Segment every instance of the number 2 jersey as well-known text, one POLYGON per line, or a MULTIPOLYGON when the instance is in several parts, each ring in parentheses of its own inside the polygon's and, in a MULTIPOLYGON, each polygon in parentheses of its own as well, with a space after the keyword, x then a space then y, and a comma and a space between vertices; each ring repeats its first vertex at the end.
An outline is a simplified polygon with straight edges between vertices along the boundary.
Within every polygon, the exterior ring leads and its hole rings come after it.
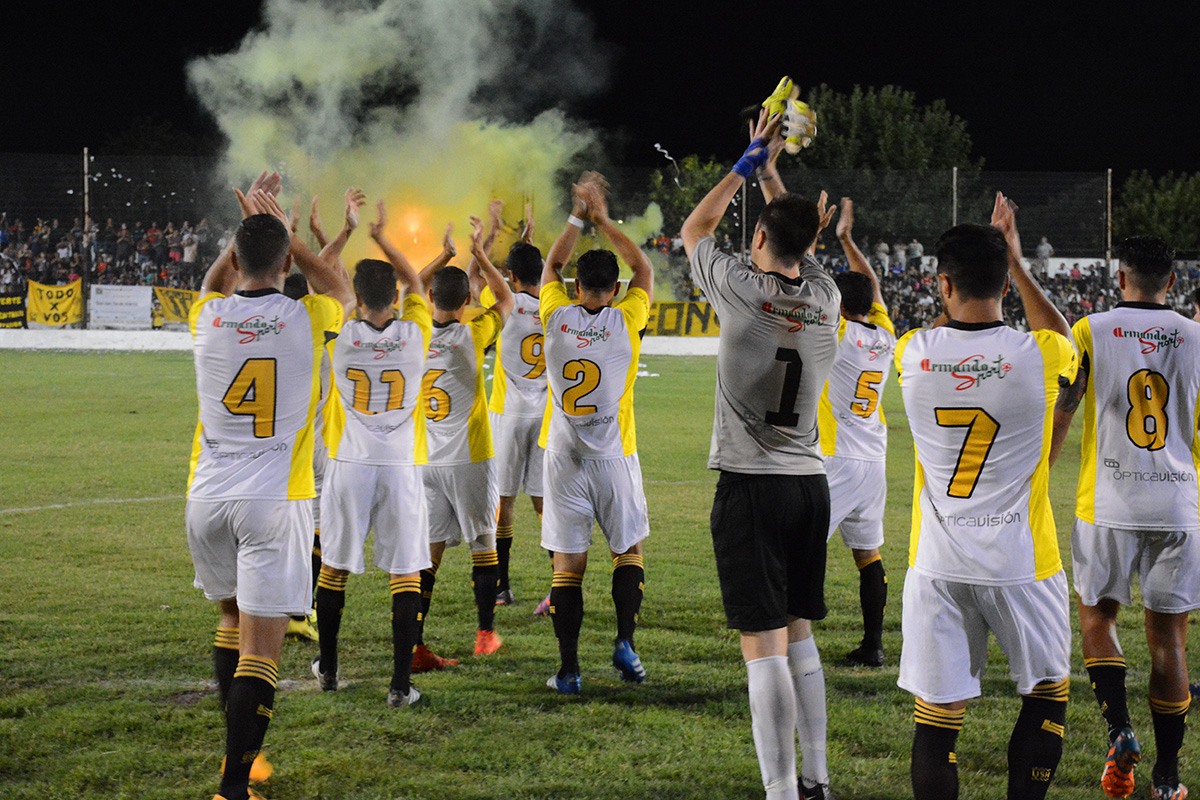
POLYGON ((1087 522, 1102 526, 1140 530, 1200 531, 1200 494, 1197 487, 1200 458, 1198 399, 1200 392, 1200 324, 1183 317, 1164 305, 1125 301, 1112 310, 1084 317, 1072 329, 1080 353, 1081 369, 1087 370, 1082 456, 1075 515, 1087 522))
POLYGON ((619 303, 593 311, 570 301, 563 283, 558 281, 543 286, 540 293, 540 315, 545 331, 545 355, 550 395, 538 444, 548 451, 572 454, 581 459, 601 460, 623 458, 637 451, 633 404, 633 391, 641 345, 641 334, 647 323, 650 306, 648 293, 639 288, 630 288, 619 303))
MULTIPOLYGON (((505 416, 529 418, 542 418, 545 412, 547 395, 547 380, 543 348, 544 334, 539 315, 539 298, 523 292, 514 292, 513 308, 498 338, 496 365, 488 410, 505 416)), ((496 302, 490 289, 485 287, 481 294, 480 303, 487 309, 496 302)))
POLYGON ((338 406, 327 422, 329 457, 342 462, 376 465, 410 465, 426 463, 427 451, 421 389, 425 357, 431 333, 431 317, 426 298, 410 292, 404 296, 401 316, 378 328, 365 320, 353 319, 346 322, 334 345, 331 370, 336 391, 332 394, 338 406))
POLYGON ((188 320, 193 335, 199 418, 191 459, 188 498, 200 500, 227 500, 248 499, 291 500, 315 497, 313 469, 314 435, 313 423, 321 393, 320 364, 327 333, 335 334, 342 324, 342 307, 335 299, 313 294, 294 301, 273 288, 230 295, 208 294, 192 306, 188 320))
POLYGON ((739 473, 800 475, 825 474, 817 421, 818 402, 836 355, 840 295, 832 278, 812 259, 801 262, 798 278, 759 272, 718 250, 712 236, 699 241, 691 256, 691 275, 720 317, 715 412, 708 468, 739 473))
POLYGON ((999 322, 970 324, 953 321, 942 327, 910 331, 897 342, 895 360, 916 454, 909 564, 916 571, 936 579, 984 585, 1010 585, 1033 582, 1056 574, 1062 567, 1048 494, 1049 456, 1054 405, 1062 382, 1074 380, 1078 360, 1067 338, 1051 331, 1020 332, 999 322))
POLYGON ((837 328, 838 343, 837 354, 819 401, 819 424, 821 448, 824 455, 870 461, 886 461, 887 429, 881 402, 882 393, 889 374, 896 341, 893 325, 883 304, 872 303, 867 324, 843 318, 837 328))

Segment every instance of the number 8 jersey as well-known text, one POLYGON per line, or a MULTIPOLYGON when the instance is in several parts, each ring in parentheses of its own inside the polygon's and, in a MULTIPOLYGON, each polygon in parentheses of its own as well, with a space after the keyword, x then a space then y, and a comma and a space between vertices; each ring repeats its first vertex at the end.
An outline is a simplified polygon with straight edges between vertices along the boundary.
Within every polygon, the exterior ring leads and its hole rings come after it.
POLYGON ((1053 412, 1061 380, 1074 380, 1078 361, 1068 339, 1052 331, 1019 332, 998 322, 968 324, 952 321, 943 327, 910 331, 898 341, 895 359, 916 455, 909 561, 911 568, 931 578, 982 585, 1014 585, 1047 578, 1062 569, 1048 493, 1049 454, 1053 412))
POLYGON ((570 301, 563 282, 545 284, 540 293, 540 316, 545 332, 545 360, 551 400, 547 405, 539 443, 546 450, 573 454, 580 458, 597 460, 622 458, 637 452, 633 407, 633 388, 636 377, 642 332, 649 317, 649 298, 644 290, 631 287, 621 301, 593 312, 570 301))
POLYGON ((1197 486, 1200 457, 1197 398, 1200 393, 1200 325, 1183 317, 1164 305, 1125 301, 1112 310, 1080 319, 1073 328, 1082 366, 1088 372, 1081 465, 1077 497, 1076 516, 1095 525, 1138 530, 1200 531, 1200 497, 1197 486))

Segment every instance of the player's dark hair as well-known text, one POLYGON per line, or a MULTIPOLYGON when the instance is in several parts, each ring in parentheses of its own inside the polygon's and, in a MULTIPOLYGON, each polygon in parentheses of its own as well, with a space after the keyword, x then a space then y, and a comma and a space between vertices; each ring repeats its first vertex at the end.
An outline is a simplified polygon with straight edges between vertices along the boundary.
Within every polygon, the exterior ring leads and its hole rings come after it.
POLYGON ((432 299, 436 308, 442 311, 457 311, 470 297, 470 289, 468 277, 464 271, 457 267, 447 266, 438 271, 433 277, 431 284, 432 299))
POLYGON ((376 259, 361 259, 355 266, 353 288, 362 304, 374 311, 390 308, 395 300, 397 289, 395 273, 390 263, 376 259))
POLYGON ((234 247, 239 269, 245 274, 251 277, 263 277, 282 266, 288 254, 290 243, 290 234, 286 226, 276 217, 266 214, 255 214, 244 219, 239 225, 234 235, 234 247))
POLYGON ((284 283, 283 294, 291 299, 296 300, 300 299, 308 294, 308 286, 306 278, 302 274, 293 272, 287 276, 284 283))
POLYGON ((935 246, 938 273, 946 275, 954 289, 969 299, 990 299, 1002 297, 1008 272, 1008 245, 1002 232, 994 226, 976 223, 966 223, 953 227, 942 234, 935 246))
POLYGON ((1141 235, 1127 238, 1120 242, 1114 250, 1114 254, 1122 266, 1127 269, 1127 278, 1131 279, 1137 289, 1156 293, 1163 290, 1169 281, 1175 256, 1175 250, 1159 237, 1151 235, 1141 235))
POLYGON ((835 282, 841 294, 841 302, 847 313, 857 316, 864 316, 869 314, 874 298, 874 289, 870 278, 866 275, 858 272, 846 271, 836 275, 835 282))
POLYGON ((820 222, 820 215, 815 203, 790 193, 786 192, 775 197, 759 215, 758 224, 766 233, 766 246, 775 258, 786 261, 800 261, 816 240, 820 222))
POLYGON ((597 291, 608 291, 613 289, 619 279, 619 267, 615 254, 609 250, 601 249, 594 249, 581 255, 577 261, 576 268, 576 279, 579 286, 584 290, 597 291))
POLYGON ((514 279, 525 285, 536 285, 540 283, 543 266, 542 254, 536 246, 525 242, 516 242, 511 246, 504 266, 512 273, 514 279))
POLYGON ((1194 290, 1193 297, 1193 301, 1196 305, 1200 306, 1200 285, 1194 290))

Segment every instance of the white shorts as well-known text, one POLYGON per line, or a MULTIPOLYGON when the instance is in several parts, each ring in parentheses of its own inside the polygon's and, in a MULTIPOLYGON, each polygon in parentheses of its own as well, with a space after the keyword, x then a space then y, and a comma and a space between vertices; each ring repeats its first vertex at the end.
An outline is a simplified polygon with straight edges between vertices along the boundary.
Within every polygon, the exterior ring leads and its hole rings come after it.
POLYGON ((328 463, 322 503, 325 526, 321 533, 322 564, 361 575, 364 571, 364 546, 369 530, 374 529, 374 565, 385 572, 396 575, 415 573, 431 565, 428 535, 427 515, 420 467, 413 465, 373 465, 344 462, 331 459, 328 463))
POLYGON ((465 540, 473 551, 495 550, 496 513, 499 501, 495 478, 495 458, 473 463, 439 466, 428 465, 423 468, 424 482, 429 524, 429 541, 453 547, 465 540))
POLYGON ((543 461, 544 451, 538 444, 542 421, 542 417, 517 417, 489 412, 494 444, 498 490, 499 496, 516 497, 524 489, 525 494, 532 497, 541 497, 543 493, 543 461))
POLYGON ((884 544, 883 514, 886 502, 887 488, 885 462, 833 457, 826 457, 825 463, 830 495, 830 517, 829 538, 839 528, 844 544, 852 549, 865 550, 877 549, 884 544))
POLYGON ((327 449, 324 445, 319 435, 314 450, 313 468, 314 472, 314 482, 316 495, 313 501, 314 530, 319 531, 321 524, 320 504, 323 492, 324 478, 328 461, 327 449))
POLYGON ((311 500, 222 500, 210 501, 187 499, 185 514, 188 543, 195 570, 194 586, 203 591, 208 600, 226 600, 236 598, 240 610, 261 617, 278 617, 307 614, 312 600, 311 572, 312 514, 311 500))
POLYGON ((546 451, 544 473, 545 487, 542 528, 542 547, 553 552, 586 553, 592 542, 593 520, 598 523, 608 542, 610 551, 624 553, 647 537, 649 532, 648 516, 638 453, 616 459, 602 460, 580 459, 570 454, 546 451))
POLYGON ((1137 574, 1145 609, 1170 615, 1200 609, 1200 533, 1175 531, 1139 531, 1098 526, 1075 518, 1071 536, 1074 587, 1084 605, 1094 606, 1102 599, 1111 599, 1125 605, 1132 603, 1131 588, 1133 576, 1137 574))
POLYGON ((979 696, 987 658, 989 629, 1008 659, 1012 678, 1019 694, 1026 695, 1041 681, 1059 681, 1069 677, 1071 636, 1066 579, 1063 570, 1041 581, 1009 586, 984 586, 934 579, 909 569, 906 575, 903 594, 902 623, 903 641, 898 686, 931 703, 951 703, 979 696))

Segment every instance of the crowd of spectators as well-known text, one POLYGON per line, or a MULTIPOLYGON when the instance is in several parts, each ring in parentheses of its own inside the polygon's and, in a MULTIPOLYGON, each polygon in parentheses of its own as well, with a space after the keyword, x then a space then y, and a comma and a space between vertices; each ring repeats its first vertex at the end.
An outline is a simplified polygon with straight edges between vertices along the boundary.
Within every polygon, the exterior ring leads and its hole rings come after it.
POLYGON ((52 285, 65 285, 78 279, 89 269, 89 282, 95 284, 137 285, 197 289, 205 266, 224 245, 224 232, 214 233, 204 219, 194 226, 187 221, 177 226, 170 221, 161 227, 153 220, 147 225, 138 220, 131 225, 109 219, 102 225, 88 219, 86 226, 76 217, 68 227, 57 219, 37 219, 32 225, 4 214, 0 216, 0 293, 23 292, 29 281, 52 285))

